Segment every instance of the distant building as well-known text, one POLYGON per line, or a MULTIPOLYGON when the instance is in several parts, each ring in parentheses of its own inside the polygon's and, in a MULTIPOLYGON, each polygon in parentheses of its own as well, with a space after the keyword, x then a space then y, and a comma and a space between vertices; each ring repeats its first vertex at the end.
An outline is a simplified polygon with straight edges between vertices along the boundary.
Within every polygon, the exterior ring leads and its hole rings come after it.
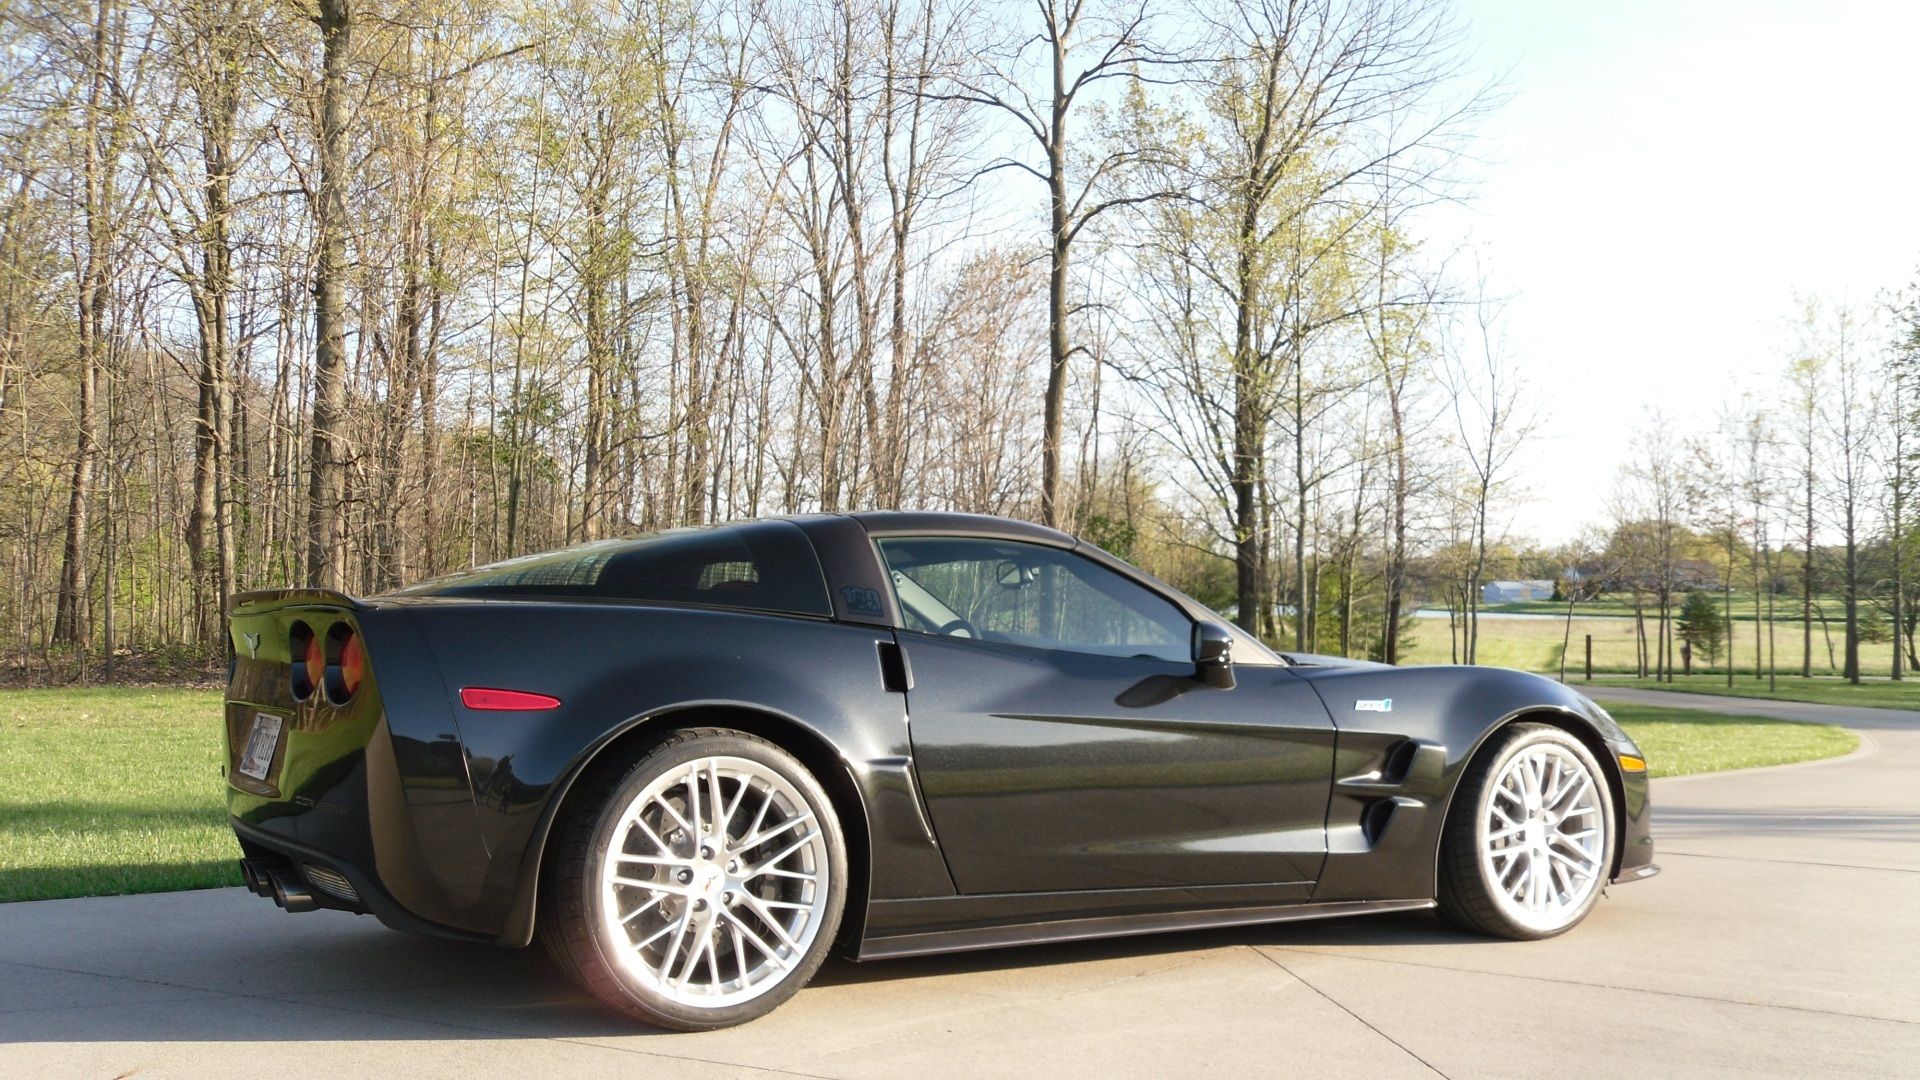
POLYGON ((1502 603, 1551 599, 1555 591, 1554 583, 1546 580, 1505 580, 1489 582, 1482 586, 1482 603, 1502 603))

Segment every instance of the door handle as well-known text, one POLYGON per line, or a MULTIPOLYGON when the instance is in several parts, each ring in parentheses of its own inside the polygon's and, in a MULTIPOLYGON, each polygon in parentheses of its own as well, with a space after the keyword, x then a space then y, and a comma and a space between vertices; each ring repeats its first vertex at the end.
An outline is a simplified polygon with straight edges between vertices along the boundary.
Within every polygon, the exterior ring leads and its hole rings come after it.
POLYGON ((878 641, 877 648, 881 679, 884 689, 890 692, 905 694, 912 688, 913 682, 909 663, 905 654, 896 641, 878 641))

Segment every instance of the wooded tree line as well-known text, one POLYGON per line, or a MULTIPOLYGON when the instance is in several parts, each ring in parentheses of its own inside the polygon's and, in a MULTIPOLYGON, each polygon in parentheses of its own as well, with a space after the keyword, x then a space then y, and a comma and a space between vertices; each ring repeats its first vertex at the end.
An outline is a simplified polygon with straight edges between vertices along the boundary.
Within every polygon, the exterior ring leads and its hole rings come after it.
POLYGON ((1462 29, 1438 0, 1267 0, 1160 6, 1135 0, 575 0, 504 5, 456 0, 21 0, 0 8, 0 535, 8 577, 0 642, 23 663, 166 647, 217 654, 222 598, 246 587, 299 582, 370 592, 454 568, 609 535, 766 514, 912 505, 1024 516, 1087 534, 1291 646, 1395 658, 1415 571, 1471 611, 1503 525, 1497 503, 1536 422, 1502 337, 1499 302, 1418 234, 1421 209, 1452 194, 1449 170, 1489 95, 1462 77, 1462 29))
POLYGON ((1858 683, 1865 649, 1884 648, 1885 670, 1898 680, 1920 665, 1915 636, 1920 629, 1920 525, 1914 489, 1920 446, 1920 293, 1911 287, 1865 307, 1804 298, 1782 337, 1787 362, 1776 383, 1726 405, 1714 430, 1681 434, 1657 411, 1646 417, 1636 433, 1635 456, 1622 475, 1609 528, 1579 545, 1569 563, 1584 567, 1591 586, 1630 594, 1638 629, 1640 675, 1672 678, 1681 637, 1710 640, 1713 633, 1683 633, 1678 609, 1692 601, 1691 626, 1709 628, 1698 594, 1716 593, 1725 636, 1712 653, 1727 652, 1726 674, 1837 674, 1858 683), (1777 623, 1791 622, 1783 642, 1777 623))

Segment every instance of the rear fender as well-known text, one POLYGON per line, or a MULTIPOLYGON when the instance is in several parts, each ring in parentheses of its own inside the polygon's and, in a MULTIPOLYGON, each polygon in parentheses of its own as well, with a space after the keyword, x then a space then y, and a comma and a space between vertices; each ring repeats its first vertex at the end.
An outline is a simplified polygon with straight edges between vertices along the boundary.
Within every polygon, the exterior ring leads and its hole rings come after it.
POLYGON ((544 693, 561 701, 554 709, 528 712, 467 710, 457 705, 474 782, 475 802, 491 858, 480 892, 501 943, 518 945, 529 938, 543 849, 569 791, 610 747, 634 746, 627 740, 686 721, 700 724, 717 710, 739 717, 761 717, 770 732, 803 733, 804 741, 786 747, 804 760, 807 745, 831 747, 833 770, 811 761, 816 770, 849 776, 872 845, 872 895, 882 898, 947 894, 953 887, 924 819, 913 777, 904 697, 883 684, 879 646, 892 642, 892 631, 797 617, 607 603, 481 602, 413 606, 454 700, 463 687, 488 687, 544 693))
POLYGON ((226 696, 229 814, 270 837, 308 846, 373 872, 399 903, 427 922, 471 932, 477 924, 478 881, 487 864, 458 722, 448 705, 446 689, 407 611, 325 590, 291 589, 241 593, 228 606, 235 661, 226 696), (295 698, 290 635, 297 622, 322 639, 338 623, 359 635, 366 655, 365 677, 351 699, 337 706, 319 692, 295 698), (286 717, 287 726, 276 759, 264 782, 241 775, 235 768, 254 716, 263 711, 286 717))

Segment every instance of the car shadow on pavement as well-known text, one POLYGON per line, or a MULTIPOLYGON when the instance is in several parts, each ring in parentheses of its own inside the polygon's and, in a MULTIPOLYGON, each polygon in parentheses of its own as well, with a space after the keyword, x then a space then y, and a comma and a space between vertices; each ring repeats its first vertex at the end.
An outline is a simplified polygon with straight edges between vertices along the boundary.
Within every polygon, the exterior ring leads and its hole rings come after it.
POLYGON ((814 980, 815 985, 837 985, 1039 967, 1207 951, 1236 947, 1386 947, 1412 945, 1487 944, 1486 938, 1452 928, 1428 912, 1338 919, 1310 920, 1178 932, 1156 933, 857 963, 842 959, 831 960, 814 980))
MULTIPOLYGON (((408 1039, 608 1038, 664 1033, 607 1009, 564 978, 538 947, 514 950, 394 933, 362 919, 285 938, 257 935, 149 940, 144 954, 107 963, 0 954, 0 1043, 281 1042, 408 1039)), ((814 979, 815 987, 843 987, 1202 952, 1235 947, 1390 946, 1484 941, 1417 913, 1168 933, 860 963, 835 955, 814 979)))

